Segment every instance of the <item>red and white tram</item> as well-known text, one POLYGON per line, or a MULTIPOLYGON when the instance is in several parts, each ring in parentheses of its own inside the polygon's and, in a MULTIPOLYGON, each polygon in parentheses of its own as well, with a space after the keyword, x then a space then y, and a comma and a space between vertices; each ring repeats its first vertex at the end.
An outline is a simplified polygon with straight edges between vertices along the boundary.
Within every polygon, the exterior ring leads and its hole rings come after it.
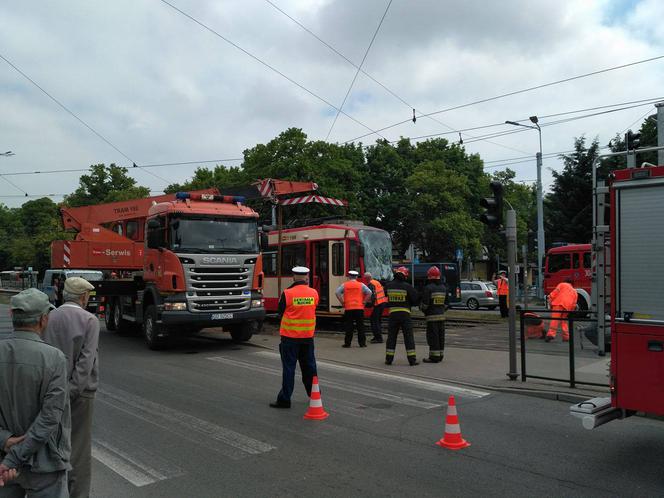
POLYGON ((277 275, 278 261, 279 231, 275 230, 268 233, 268 248, 263 254, 264 287, 265 307, 268 312, 277 312, 280 291, 288 287, 292 282, 290 271, 293 266, 306 266, 311 269, 310 285, 318 291, 320 296, 318 315, 335 316, 343 314, 343 310, 335 296, 335 291, 346 279, 347 271, 357 270, 361 275, 368 270, 376 280, 387 281, 392 280, 392 245, 390 235, 384 230, 364 225, 360 222, 337 220, 329 223, 282 229, 281 234, 281 277, 277 275))

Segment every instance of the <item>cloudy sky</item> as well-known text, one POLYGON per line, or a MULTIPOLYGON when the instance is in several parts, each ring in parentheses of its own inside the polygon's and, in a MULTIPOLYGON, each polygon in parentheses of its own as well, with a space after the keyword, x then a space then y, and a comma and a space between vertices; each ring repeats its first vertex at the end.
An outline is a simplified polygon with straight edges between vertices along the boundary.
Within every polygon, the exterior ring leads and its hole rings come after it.
MULTIPOLYGON (((237 164, 243 150, 273 138, 288 127, 300 127, 313 139, 325 139, 357 69, 294 22, 292 18, 359 66, 390 0, 168 0, 171 4, 217 33, 213 33, 160 0, 116 0, 112 2, 4 0, 0 9, 0 103, 0 151, 13 150, 13 157, 0 156, 0 195, 0 202, 16 207, 27 199, 23 195, 64 194, 75 190, 80 172, 18 176, 11 173, 86 168, 92 163, 116 163, 123 166, 222 160, 225 165, 237 164), (110 145, 52 101, 6 61, 14 65, 108 141, 110 145), (275 69, 270 69, 237 48, 241 48, 275 69)), ((342 142, 360 137, 366 145, 379 137, 373 131, 410 119, 414 106, 420 115, 611 67, 664 55, 664 3, 660 0, 500 0, 393 0, 353 87, 328 140, 342 142)), ((633 101, 664 97, 664 58, 536 90, 425 117, 380 131, 387 140, 432 134, 633 101)), ((569 150, 575 136, 599 137, 603 145, 616 133, 638 124, 654 107, 649 105, 543 127, 543 154, 569 150)), ((538 151, 536 130, 476 141, 471 138, 518 129, 504 125, 462 133, 467 150, 481 154, 490 172, 538 151)), ((139 183, 159 192, 168 183, 187 180, 195 170, 195 164, 130 170, 139 183)), ((511 165, 522 181, 536 179, 534 160, 511 165)), ((559 159, 545 158, 545 186, 551 182, 549 168, 560 169, 559 159)), ((541 118, 542 125, 562 118, 541 118)), ((458 141, 456 132, 445 137, 458 141)), ((562 119, 590 113, 563 115, 562 119)))

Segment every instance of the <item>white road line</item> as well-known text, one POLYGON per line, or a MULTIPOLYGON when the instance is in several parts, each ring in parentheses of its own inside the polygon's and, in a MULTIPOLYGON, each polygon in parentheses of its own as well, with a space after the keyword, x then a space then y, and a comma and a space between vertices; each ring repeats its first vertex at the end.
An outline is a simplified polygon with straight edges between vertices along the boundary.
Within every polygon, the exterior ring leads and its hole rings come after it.
MULTIPOLYGON (((413 398, 403 395, 393 393, 389 393, 371 388, 325 379, 322 384, 322 386, 341 390, 364 396, 367 396, 391 402, 415 407, 419 408, 430 409, 441 406, 441 403, 434 403, 413 398)), ((245 368, 266 373, 271 375, 278 376, 282 375, 281 369, 268 367, 249 362, 218 356, 220 357, 207 357, 208 360, 245 368)))
MULTIPOLYGON (((336 371, 355 374, 373 378, 392 381, 414 386, 424 389, 447 394, 457 394, 463 396, 477 398, 481 398, 489 395, 489 392, 455 386, 448 384, 392 374, 358 368, 325 361, 317 360, 317 366, 324 366, 324 369, 336 370, 336 371)), ((274 352, 266 351, 260 351, 251 354, 253 355, 274 358, 279 358, 279 354, 274 352)))
POLYGON ((103 403, 111 406, 128 414, 166 430, 173 434, 219 452, 233 459, 237 459, 270 451, 277 448, 272 445, 179 411, 132 394, 123 390, 106 385, 98 391, 98 399, 103 403))
POLYGON ((142 462, 139 462, 123 451, 102 440, 94 439, 92 445, 92 456, 94 458, 137 487, 141 487, 156 482, 167 479, 175 476, 168 476, 142 462))

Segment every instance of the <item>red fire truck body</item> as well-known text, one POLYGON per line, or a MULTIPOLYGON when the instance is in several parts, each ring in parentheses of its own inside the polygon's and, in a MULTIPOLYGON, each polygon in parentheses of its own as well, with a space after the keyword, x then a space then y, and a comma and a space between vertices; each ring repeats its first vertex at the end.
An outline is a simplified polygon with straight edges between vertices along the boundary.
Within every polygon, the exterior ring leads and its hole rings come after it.
POLYGON ((611 284, 612 288, 611 315, 612 356, 611 361, 611 390, 612 406, 626 412, 639 411, 664 416, 664 293, 662 287, 664 280, 664 214, 662 207, 664 200, 664 166, 615 170, 610 186, 611 206, 611 255, 612 267, 611 284))

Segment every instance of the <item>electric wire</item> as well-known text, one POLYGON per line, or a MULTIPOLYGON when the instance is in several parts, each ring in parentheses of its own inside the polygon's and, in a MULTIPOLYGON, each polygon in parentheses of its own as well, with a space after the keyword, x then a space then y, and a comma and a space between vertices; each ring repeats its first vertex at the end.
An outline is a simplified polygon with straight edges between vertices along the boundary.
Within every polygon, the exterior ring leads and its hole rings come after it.
POLYGON ((371 128, 344 111, 339 109, 333 104, 276 68, 223 35, 204 23, 166 0, 159 0, 172 9, 221 39, 243 53, 269 69, 296 86, 333 109, 338 111, 342 114, 361 126, 371 132, 369 135, 375 134, 385 139, 379 132, 376 132, 371 128))
MULTIPOLYGON (((79 122, 95 135, 121 155, 131 162, 136 167, 140 168, 133 159, 121 150, 114 144, 100 133, 61 102, 13 63, 2 54, 0 54, 0 58, 4 61, 17 72, 31 83, 52 101, 56 104, 63 110, 79 122)), ((168 184, 168 180, 148 171, 145 172, 163 181, 168 184)))
POLYGON ((362 68, 370 51, 387 14, 389 10, 393 0, 389 0, 389 1, 374 33, 359 65, 350 84, 341 104, 338 109, 333 121, 327 134, 325 141, 328 140, 337 121, 340 113, 344 106, 362 68))
MULTIPOLYGON (((611 67, 565 78, 551 82, 538 85, 494 96, 477 100, 467 103, 446 108, 423 115, 428 116, 435 115, 476 105, 489 102, 508 97, 552 86, 600 74, 658 60, 663 59, 664 55, 658 56, 611 67)), ((410 119, 406 119, 379 129, 375 132, 382 132, 410 121, 410 119)), ((368 133, 343 142, 345 143, 354 142, 369 135, 368 133)))

